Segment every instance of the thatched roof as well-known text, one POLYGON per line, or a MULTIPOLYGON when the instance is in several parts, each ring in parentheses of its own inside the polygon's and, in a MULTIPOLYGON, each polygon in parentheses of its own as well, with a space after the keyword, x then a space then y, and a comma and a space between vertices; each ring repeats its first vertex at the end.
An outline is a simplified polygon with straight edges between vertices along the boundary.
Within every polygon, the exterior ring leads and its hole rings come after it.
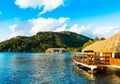
POLYGON ((118 32, 118 33, 111 37, 105 40, 99 41, 96 42, 86 47, 82 50, 83 52, 88 51, 101 52, 120 52, 120 32, 118 32))

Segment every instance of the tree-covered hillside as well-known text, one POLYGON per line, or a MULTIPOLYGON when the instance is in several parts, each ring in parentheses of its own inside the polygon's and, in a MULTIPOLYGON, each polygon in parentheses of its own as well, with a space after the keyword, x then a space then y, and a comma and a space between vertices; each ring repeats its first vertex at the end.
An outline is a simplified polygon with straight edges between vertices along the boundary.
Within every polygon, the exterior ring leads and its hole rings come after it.
POLYGON ((0 51, 3 52, 3 51, 6 52, 6 51, 13 52, 46 52, 44 51, 48 48, 54 48, 63 47, 68 49, 69 50, 73 48, 73 49, 77 48, 81 49, 84 43, 88 41, 89 40, 91 39, 82 35, 79 35, 79 34, 67 31, 62 31, 64 32, 40 32, 35 35, 30 37, 18 36, 9 40, 7 40, 3 42, 0 43, 0 51))

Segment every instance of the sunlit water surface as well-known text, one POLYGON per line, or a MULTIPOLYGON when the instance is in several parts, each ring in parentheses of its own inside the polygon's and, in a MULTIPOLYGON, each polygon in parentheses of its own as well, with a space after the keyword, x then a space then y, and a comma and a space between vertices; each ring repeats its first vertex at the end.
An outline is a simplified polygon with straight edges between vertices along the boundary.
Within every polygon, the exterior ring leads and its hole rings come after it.
POLYGON ((91 75, 85 71, 73 65, 71 58, 73 54, 72 53, 60 54, 54 54, 36 53, 0 53, 0 84, 120 84, 120 73, 118 72, 111 72, 107 74, 106 73, 100 74, 91 75))

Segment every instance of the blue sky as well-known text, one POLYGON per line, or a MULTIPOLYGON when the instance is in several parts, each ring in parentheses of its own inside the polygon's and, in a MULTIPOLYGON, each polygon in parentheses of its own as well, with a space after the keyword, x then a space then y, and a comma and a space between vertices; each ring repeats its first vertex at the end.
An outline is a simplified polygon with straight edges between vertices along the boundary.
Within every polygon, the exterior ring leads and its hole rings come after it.
POLYGON ((22 36, 30 36, 35 34, 40 31, 53 31, 57 32, 62 31, 70 31, 90 37, 94 38, 95 36, 104 37, 108 38, 109 37, 118 32, 119 32, 120 28, 120 0, 0 0, 0 42, 11 38, 17 36, 21 35, 22 36))

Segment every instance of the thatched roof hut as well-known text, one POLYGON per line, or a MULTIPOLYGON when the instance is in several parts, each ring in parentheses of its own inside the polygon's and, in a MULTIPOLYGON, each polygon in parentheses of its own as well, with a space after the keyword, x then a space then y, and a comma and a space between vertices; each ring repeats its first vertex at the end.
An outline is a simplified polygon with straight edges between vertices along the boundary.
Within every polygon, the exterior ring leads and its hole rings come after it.
POLYGON ((118 52, 116 53, 120 52, 120 32, 118 32, 118 33, 111 37, 105 40, 99 41, 96 42, 86 47, 82 50, 83 52, 87 51, 100 52, 109 52, 113 53, 114 51, 114 53, 118 52))
POLYGON ((107 59, 109 64, 114 66, 115 67, 120 68, 120 32, 118 32, 118 33, 107 39, 106 40, 98 41, 84 48, 82 51, 87 53, 87 55, 91 55, 91 53, 92 53, 94 57, 100 57, 100 60, 104 60, 103 61, 107 59), (101 57, 105 57, 106 58, 101 58, 101 57))

